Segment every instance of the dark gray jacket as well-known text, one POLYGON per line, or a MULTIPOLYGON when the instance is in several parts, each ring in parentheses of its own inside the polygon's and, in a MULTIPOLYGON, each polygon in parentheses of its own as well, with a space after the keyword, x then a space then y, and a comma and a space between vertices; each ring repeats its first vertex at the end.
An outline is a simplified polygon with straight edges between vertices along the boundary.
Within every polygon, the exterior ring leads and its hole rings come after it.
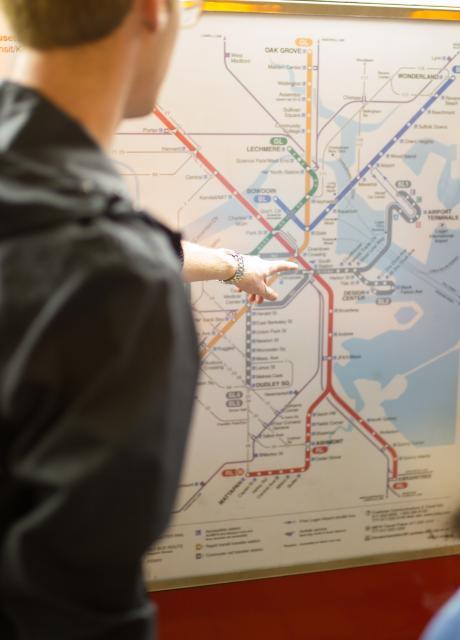
POLYGON ((37 93, 10 83, 0 85, 0 639, 8 640, 152 640, 152 612, 142 581, 141 556, 166 527, 173 503, 190 419, 198 365, 196 339, 190 310, 180 276, 180 239, 132 205, 113 166, 83 129, 37 93))

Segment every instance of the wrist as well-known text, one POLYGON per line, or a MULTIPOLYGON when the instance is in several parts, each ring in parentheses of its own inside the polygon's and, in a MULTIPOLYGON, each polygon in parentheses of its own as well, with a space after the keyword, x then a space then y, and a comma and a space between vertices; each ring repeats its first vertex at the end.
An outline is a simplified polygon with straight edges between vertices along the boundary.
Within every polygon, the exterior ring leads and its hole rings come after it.
POLYGON ((238 269, 237 253, 229 249, 218 249, 222 259, 222 269, 221 274, 219 278, 222 281, 231 280, 235 276, 238 269))
POLYGON ((237 287, 239 283, 243 278, 245 274, 245 264, 244 257, 240 254, 234 251, 226 249, 224 250, 227 257, 233 261, 233 266, 231 275, 227 278, 223 278, 222 281, 225 284, 236 285, 237 287))

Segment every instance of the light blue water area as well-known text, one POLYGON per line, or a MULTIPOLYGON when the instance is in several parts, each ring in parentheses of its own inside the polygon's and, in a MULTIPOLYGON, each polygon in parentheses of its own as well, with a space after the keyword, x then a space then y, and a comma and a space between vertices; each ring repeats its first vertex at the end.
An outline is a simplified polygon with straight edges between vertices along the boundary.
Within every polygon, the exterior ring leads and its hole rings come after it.
POLYGON ((431 144, 426 144, 422 142, 415 143, 407 153, 416 157, 405 159, 405 163, 414 174, 418 176, 422 173, 424 167, 430 155, 433 154, 440 156, 444 161, 444 165, 438 180, 437 187, 437 196, 446 208, 453 208, 460 203, 460 179, 453 178, 453 165, 459 162, 458 157, 458 144, 446 145, 436 141, 431 144))
POLYGON ((208 237, 215 235, 216 233, 220 233, 234 225, 234 220, 231 218, 236 215, 244 217, 248 219, 251 218, 251 214, 247 211, 242 206, 238 201, 231 199, 216 207, 204 215, 198 218, 191 223, 184 226, 183 233, 187 239, 205 244, 208 237))
MULTIPOLYGON (((359 243, 364 243, 384 232, 383 226, 379 228, 376 223, 384 220, 385 213, 383 209, 373 209, 365 199, 360 196, 355 189, 339 202, 338 209, 358 209, 356 214, 339 215, 337 229, 337 237, 336 250, 338 255, 348 255, 359 243)), ((381 121, 373 124, 365 124, 349 119, 341 114, 334 117, 334 126, 342 127, 340 134, 331 142, 345 150, 340 152, 339 158, 325 163, 334 174, 337 186, 336 191, 338 195, 356 176, 352 169, 350 174, 349 167, 355 167, 356 161, 356 139, 358 135, 370 134, 379 129, 389 116, 390 112, 381 119, 381 121)), ((322 118, 327 119, 334 114, 321 103, 320 110, 322 118)), ((327 128, 322 135, 327 136, 327 128)))
POLYGON ((416 311, 411 307, 402 307, 396 312, 395 317, 397 321, 401 324, 407 324, 416 316, 416 311))
MULTIPOLYGON (((295 69, 287 69, 288 82, 294 82, 300 81, 305 77, 305 71, 300 72, 296 73, 295 69), (297 77, 299 73, 300 77, 297 77)), ((299 95, 305 94, 305 86, 290 86, 290 93, 296 93, 299 95)))
POLYGON ((457 406, 457 395, 459 368, 459 354, 457 350, 448 354, 436 361, 414 372, 407 377, 408 386, 402 398, 383 402, 383 407, 388 416, 397 416, 396 425, 408 439, 420 446, 446 445, 455 442, 455 430, 457 406))
MULTIPOLYGON (((200 243, 206 243, 207 238, 230 228, 235 224, 234 216, 243 217, 249 220, 253 217, 238 200, 232 198, 210 210, 209 212, 198 218, 189 224, 184 226, 183 230, 185 237, 189 239, 198 238, 200 243)), ((262 187, 266 184, 271 174, 265 172, 261 172, 253 183, 248 186, 243 194, 257 210, 259 205, 254 202, 254 197, 247 193, 249 189, 262 187)), ((274 162, 264 167, 264 171, 268 171, 278 163, 274 162)))
MULTIPOLYGON (((359 115, 356 113, 361 103, 357 102, 353 102, 339 114, 335 116, 332 123, 327 125, 321 133, 321 143, 328 142, 333 145, 338 145, 349 148, 341 152, 340 157, 345 164, 350 167, 354 167, 356 162, 356 141, 357 137, 369 134, 380 129, 392 115, 394 108, 390 106, 387 113, 382 115, 381 119, 373 123, 367 123, 359 122, 359 115), (331 132, 337 131, 337 128, 341 129, 340 134, 331 140, 331 132), (356 119, 350 119, 353 114, 356 119)), ((321 119, 320 127, 324 126, 330 118, 334 116, 334 112, 327 107, 320 101, 319 106, 319 111, 321 119)), ((366 158, 362 159, 364 163, 370 161, 372 157, 381 149, 376 147, 374 151, 366 158)), ((396 131, 390 131, 386 142, 390 140, 396 132, 396 131)))
MULTIPOLYGON (((374 209, 367 200, 362 197, 355 190, 342 199, 337 208, 339 210, 337 224, 337 239, 335 247, 337 255, 348 255, 359 244, 365 244, 376 237, 385 235, 385 225, 377 225, 385 220, 385 211, 379 208, 374 209), (355 209, 356 213, 340 214, 340 210, 350 210, 355 209)), ((336 192, 340 192, 349 181, 348 173, 342 163, 338 161, 327 163, 334 173, 338 187, 336 192)))
MULTIPOLYGON (((350 353, 361 356, 344 365, 336 364, 334 368, 335 374, 347 393, 355 402, 356 410, 361 411, 365 402, 356 386, 356 381, 361 379, 377 381, 384 387, 396 376, 421 366, 444 353, 456 345, 460 338, 460 261, 451 259, 460 244, 460 230, 448 245, 433 244, 426 264, 420 262, 411 256, 393 276, 397 288, 392 296, 393 302, 415 301, 421 309, 422 315, 410 329, 390 330, 369 340, 355 338, 345 341, 344 346, 350 353), (440 259, 450 267, 439 272, 440 259)), ((398 421, 398 428, 412 438, 417 429, 417 424, 424 424, 423 407, 413 403, 414 395, 426 393, 422 383, 418 386, 423 377, 414 375, 413 381, 405 393, 391 404, 391 415, 404 416, 404 420, 398 421)), ((456 392, 449 381, 442 378, 431 378, 431 397, 434 407, 446 404, 445 393, 453 394, 456 404, 456 392)), ((439 443, 451 439, 455 430, 455 418, 449 410, 444 418, 442 429, 449 431, 439 436, 439 443)), ((401 251, 394 244, 385 260, 389 261, 401 251)), ((368 298, 359 304, 372 304, 372 298, 368 298)), ((376 304, 374 313, 379 313, 379 308, 376 304)), ((432 438, 438 437, 433 433, 432 438)))
MULTIPOLYGON (((421 278, 427 277, 434 282, 445 283, 457 291, 460 287, 458 279, 458 274, 460 259, 460 229, 451 229, 439 226, 433 235, 439 240, 445 240, 441 242, 433 240, 425 262, 418 261, 414 257, 410 257, 396 273, 398 279, 397 284, 405 284, 405 273, 414 272, 421 278)), ((402 251, 401 247, 393 243, 386 254, 382 257, 378 265, 383 273, 391 271, 391 266, 395 259, 402 251)), ((421 229, 413 235, 413 245, 417 246, 417 233, 424 233, 421 229)))

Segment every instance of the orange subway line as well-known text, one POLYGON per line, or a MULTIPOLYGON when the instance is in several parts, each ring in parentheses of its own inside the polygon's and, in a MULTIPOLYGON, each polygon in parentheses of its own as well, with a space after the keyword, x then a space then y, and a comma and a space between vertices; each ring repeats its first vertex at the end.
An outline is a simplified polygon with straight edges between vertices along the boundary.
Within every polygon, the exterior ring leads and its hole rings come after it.
MULTIPOLYGON (((312 162, 312 142, 313 138, 312 134, 313 110, 312 106, 313 102, 313 51, 312 47, 313 41, 308 38, 303 40, 307 46, 306 67, 306 114, 305 129, 306 133, 305 142, 305 161, 310 167, 312 162)), ((309 199, 304 206, 304 221, 306 228, 303 245, 299 248, 301 253, 309 246, 310 238, 309 226, 311 219, 311 203, 309 199)), ((305 173, 305 193, 309 193, 312 186, 312 179, 308 172, 305 173)))
POLYGON ((209 353, 212 349, 239 320, 248 312, 250 308, 250 304, 245 304, 236 312, 234 317, 229 321, 225 325, 207 344, 200 352, 201 359, 204 359, 209 353))
MULTIPOLYGON (((203 359, 207 356, 214 346, 220 342, 220 340, 224 338, 226 333, 228 333, 239 320, 250 310, 252 305, 248 303, 246 303, 236 312, 234 317, 229 321, 224 326, 206 345, 200 352, 200 358, 203 359)), ((267 282, 268 286, 271 286, 276 280, 278 276, 274 275, 267 282)))
MULTIPOLYGON (((306 114, 305 129, 306 133, 305 148, 305 160, 310 167, 312 160, 312 114, 313 110, 312 106, 313 102, 313 41, 309 38, 299 38, 295 41, 298 46, 307 46, 306 67, 306 114)), ((204 359, 212 349, 233 327, 239 319, 240 319, 248 312, 250 305, 246 304, 239 309, 234 318, 225 325, 221 331, 208 342, 206 346, 200 353, 201 358, 204 359)), ((304 207, 304 214, 305 224, 308 229, 311 217, 311 206, 310 201, 307 201, 304 207)), ((308 247, 310 239, 310 232, 306 230, 303 243, 299 250, 302 252, 308 247)), ((312 186, 310 174, 306 171, 305 178, 305 193, 309 192, 312 186)), ((276 279, 274 276, 269 282, 270 286, 276 279)))

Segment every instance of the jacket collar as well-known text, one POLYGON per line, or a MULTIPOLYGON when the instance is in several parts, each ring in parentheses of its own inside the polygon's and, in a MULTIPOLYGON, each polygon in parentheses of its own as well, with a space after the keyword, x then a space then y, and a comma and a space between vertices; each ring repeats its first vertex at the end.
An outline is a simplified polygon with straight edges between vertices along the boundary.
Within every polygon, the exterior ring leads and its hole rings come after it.
POLYGON ((35 90, 10 82, 2 82, 0 86, 0 235, 23 231, 28 228, 63 222, 69 217, 92 217, 104 214, 114 201, 118 202, 117 208, 126 211, 132 208, 127 187, 110 160, 82 126, 35 90))

